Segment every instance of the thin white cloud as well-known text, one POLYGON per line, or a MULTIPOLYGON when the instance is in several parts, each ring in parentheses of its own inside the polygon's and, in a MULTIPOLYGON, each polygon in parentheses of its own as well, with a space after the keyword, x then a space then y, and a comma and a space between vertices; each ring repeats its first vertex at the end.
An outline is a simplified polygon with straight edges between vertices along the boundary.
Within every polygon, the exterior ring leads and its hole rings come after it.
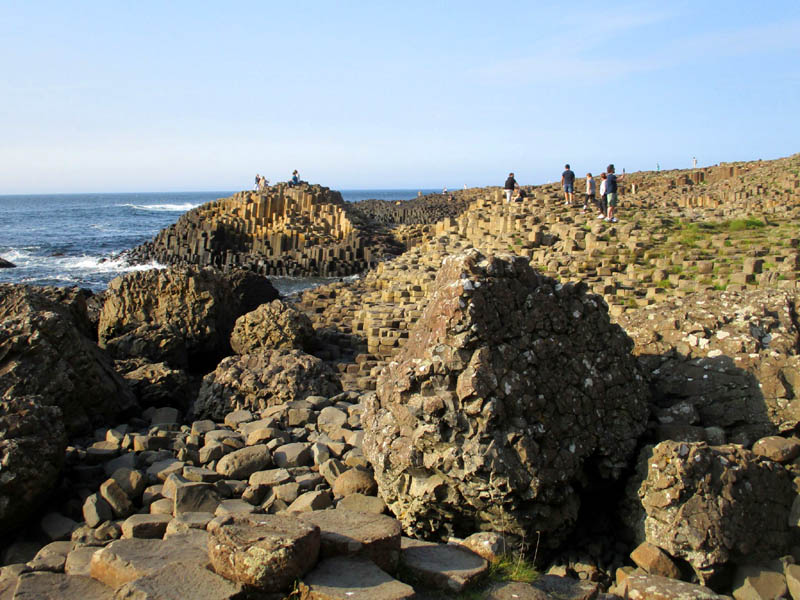
POLYGON ((488 83, 515 81, 519 83, 557 83, 561 85, 590 86, 610 77, 618 79, 637 73, 651 72, 700 61, 707 63, 720 58, 768 54, 782 51, 800 49, 800 20, 753 26, 732 30, 713 32, 669 40, 658 48, 645 48, 635 57, 621 56, 608 46, 609 32, 620 33, 655 24, 669 17, 665 14, 625 18, 609 22, 610 29, 604 29, 602 37, 571 31, 568 41, 555 37, 541 39, 536 52, 532 55, 495 63, 475 70, 475 75, 488 83))

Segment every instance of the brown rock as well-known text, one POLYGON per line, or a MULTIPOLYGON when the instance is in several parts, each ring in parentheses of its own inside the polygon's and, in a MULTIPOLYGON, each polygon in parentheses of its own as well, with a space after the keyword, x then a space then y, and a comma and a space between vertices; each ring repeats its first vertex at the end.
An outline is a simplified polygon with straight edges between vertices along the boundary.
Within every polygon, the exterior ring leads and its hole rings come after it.
POLYGON ((770 436, 758 440, 753 446, 752 450, 754 454, 765 457, 780 463, 786 463, 795 459, 800 453, 800 440, 793 438, 785 438, 778 436, 770 436))
POLYGON ((726 596, 718 595, 710 589, 706 587, 669 578, 638 572, 629 573, 619 585, 617 591, 625 598, 655 600, 726 600, 726 596))
POLYGON ((424 586, 449 592, 459 592, 482 575, 488 570, 488 564, 483 558, 465 549, 456 546, 433 543, 402 537, 401 564, 406 569, 424 586))
POLYGON ((160 600, 173 599, 202 600, 236 600, 242 597, 243 586, 219 576, 197 562, 176 562, 167 565, 163 568, 126 584, 116 592, 115 600, 160 600))
POLYGON ((172 515, 158 514, 138 514, 128 517, 122 524, 122 532, 124 538, 142 538, 159 539, 163 537, 166 531, 167 526, 172 519, 172 515))
POLYGON ((289 349, 310 350, 314 337, 314 330, 310 319, 291 304, 276 299, 271 302, 263 304, 254 310, 238 318, 231 335, 231 346, 236 354, 247 354, 260 349, 289 349))
POLYGON ((355 557, 335 557, 322 560, 301 582, 301 590, 304 599, 313 600, 409 600, 416 597, 413 588, 394 579, 367 559, 355 557))
POLYGON ((68 575, 60 573, 36 572, 21 575, 13 596, 13 600, 112 600, 114 593, 112 589, 91 578, 78 575, 68 575))
POLYGON ((634 563, 646 572, 650 574, 676 579, 680 579, 680 572, 678 568, 669 556, 662 550, 656 546, 648 542, 642 542, 638 547, 631 552, 630 556, 634 563))
POLYGON ((264 515, 242 515, 238 514, 214 519, 208 526, 209 537, 208 554, 214 571, 228 579, 259 590, 274 592, 288 589, 294 580, 302 576, 316 563, 320 546, 320 528, 286 516, 264 515))
POLYGON ((369 559, 386 572, 392 573, 396 571, 400 555, 402 528, 396 519, 383 515, 353 512, 340 509, 309 512, 298 516, 299 520, 318 526, 320 530, 321 540, 320 554, 324 558, 336 556, 360 556, 369 559))
POLYGON ((332 490, 335 497, 340 498, 351 494, 360 493, 366 495, 376 495, 378 486, 372 474, 360 469, 349 469, 337 477, 332 487, 332 490))
POLYGON ((158 571, 170 563, 185 561, 200 564, 206 564, 208 560, 206 547, 198 539, 187 534, 171 536, 168 540, 145 539, 125 539, 117 540, 93 554, 90 564, 90 573, 93 578, 115 589, 129 582, 158 571))

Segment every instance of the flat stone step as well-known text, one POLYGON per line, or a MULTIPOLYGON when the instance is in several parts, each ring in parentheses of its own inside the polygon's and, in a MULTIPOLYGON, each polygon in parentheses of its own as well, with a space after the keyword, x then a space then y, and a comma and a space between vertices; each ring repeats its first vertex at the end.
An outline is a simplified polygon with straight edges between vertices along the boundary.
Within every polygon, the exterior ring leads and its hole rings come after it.
POLYGON ((219 576, 208 569, 196 563, 188 562, 174 562, 157 571, 126 584, 116 592, 115 600, 185 599, 190 600, 232 600, 240 598, 243 592, 243 586, 219 576))
POLYGON ((13 600, 111 600, 115 597, 113 589, 89 577, 76 575, 68 575, 60 573, 38 572, 24 574, 20 576, 16 589, 13 595, 13 600))
POLYGON ((304 600, 402 600, 415 598, 415 592, 412 587, 394 579, 368 559, 357 557, 336 557, 323 560, 307 575, 302 580, 300 586, 304 600))
POLYGON ((170 563, 178 561, 196 563, 206 566, 208 559, 205 541, 207 537, 204 532, 195 531, 204 535, 198 536, 187 534, 174 535, 166 540, 131 538, 117 540, 93 554, 89 567, 92 578, 105 584, 112 588, 117 588, 129 582, 158 571, 170 563))
POLYGON ((321 543, 320 553, 323 558, 338 556, 359 556, 369 559, 382 569, 390 573, 395 573, 400 558, 401 538, 402 529, 400 523, 395 519, 389 516, 371 513, 355 512, 342 509, 316 511, 299 515, 300 520, 320 527, 321 543))
POLYGON ((465 549, 452 545, 432 543, 403 537, 401 541, 401 563, 423 586, 453 592, 459 592, 488 570, 488 562, 481 557, 465 549))

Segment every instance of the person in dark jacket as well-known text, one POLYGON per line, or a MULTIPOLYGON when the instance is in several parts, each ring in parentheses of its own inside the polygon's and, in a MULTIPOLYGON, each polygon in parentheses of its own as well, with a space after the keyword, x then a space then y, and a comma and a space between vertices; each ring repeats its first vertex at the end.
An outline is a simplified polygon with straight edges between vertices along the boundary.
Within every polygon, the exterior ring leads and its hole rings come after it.
POLYGON ((575 176, 574 172, 570 168, 570 164, 565 164, 565 171, 562 173, 561 182, 564 191, 565 199, 565 205, 571 205, 573 201, 574 186, 575 176))
POLYGON ((512 194, 514 190, 517 185, 513 172, 511 172, 505 182, 504 187, 506 198, 506 203, 510 203, 512 194))

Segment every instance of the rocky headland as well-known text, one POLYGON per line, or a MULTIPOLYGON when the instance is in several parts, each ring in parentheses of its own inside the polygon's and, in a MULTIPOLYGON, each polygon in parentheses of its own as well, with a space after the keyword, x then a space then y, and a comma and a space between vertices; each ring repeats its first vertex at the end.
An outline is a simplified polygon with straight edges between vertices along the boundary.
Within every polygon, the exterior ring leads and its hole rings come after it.
POLYGON ((618 224, 597 220, 594 211, 564 206, 558 185, 529 187, 526 200, 505 205, 500 188, 469 189, 402 202, 344 203, 338 193, 320 186, 273 186, 262 193, 244 192, 196 208, 129 256, 172 266, 117 278, 101 296, 75 289, 0 285, 0 598, 232 599, 237 598, 492 598, 800 598, 800 319, 798 315, 800 159, 799 155, 779 160, 724 164, 706 169, 629 174, 625 179, 618 224), (281 299, 268 276, 355 275, 361 276, 281 299))

